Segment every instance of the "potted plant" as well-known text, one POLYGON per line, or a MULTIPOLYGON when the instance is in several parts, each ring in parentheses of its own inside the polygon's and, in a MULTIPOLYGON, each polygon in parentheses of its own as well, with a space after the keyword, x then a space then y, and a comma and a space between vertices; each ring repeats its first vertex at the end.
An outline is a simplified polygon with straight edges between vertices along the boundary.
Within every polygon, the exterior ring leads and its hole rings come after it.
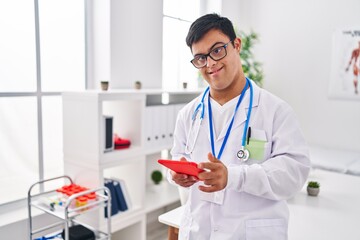
POLYGON ((258 34, 252 31, 248 34, 242 31, 237 31, 239 30, 235 29, 236 35, 241 38, 242 42, 242 48, 241 46, 240 56, 242 63, 242 67, 245 75, 255 82, 258 86, 262 87, 263 83, 263 76, 264 78, 263 72, 262 65, 260 62, 256 61, 254 56, 253 51, 254 46, 259 40, 258 34))
POLYGON ((134 86, 135 89, 141 89, 142 87, 142 83, 139 81, 135 81, 134 86))
POLYGON ((317 196, 319 194, 320 188, 320 184, 318 182, 314 181, 309 181, 307 187, 307 191, 308 195, 313 196, 317 196))
POLYGON ((162 181, 163 177, 162 172, 158 170, 154 170, 151 175, 151 178, 155 185, 157 185, 162 181))

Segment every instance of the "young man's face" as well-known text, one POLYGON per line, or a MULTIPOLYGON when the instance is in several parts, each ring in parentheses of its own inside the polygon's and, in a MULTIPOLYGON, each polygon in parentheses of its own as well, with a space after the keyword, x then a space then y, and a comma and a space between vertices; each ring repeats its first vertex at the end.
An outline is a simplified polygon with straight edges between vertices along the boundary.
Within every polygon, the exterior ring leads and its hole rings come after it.
MULTIPOLYGON (((213 90, 217 90, 219 91, 226 90, 234 85, 234 83, 240 79, 240 75, 242 72, 241 63, 239 55, 241 46, 241 41, 238 37, 234 41, 234 45, 231 43, 228 44, 226 48, 227 55, 223 59, 216 61, 207 56, 207 63, 204 67, 199 69, 204 79, 206 80, 213 90)), ((201 40, 193 44, 191 49, 194 57, 200 54, 207 54, 213 50, 217 48, 222 46, 230 41, 229 37, 224 34, 218 30, 210 30, 201 40)))

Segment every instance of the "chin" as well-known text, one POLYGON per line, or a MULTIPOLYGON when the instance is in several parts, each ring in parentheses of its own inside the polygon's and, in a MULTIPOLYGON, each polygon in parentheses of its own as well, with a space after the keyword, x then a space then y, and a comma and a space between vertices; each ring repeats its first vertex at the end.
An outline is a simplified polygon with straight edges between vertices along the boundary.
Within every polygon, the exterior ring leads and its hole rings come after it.
POLYGON ((222 83, 218 84, 210 84, 210 87, 215 90, 222 91, 220 90, 225 90, 229 88, 229 85, 221 84, 222 83))

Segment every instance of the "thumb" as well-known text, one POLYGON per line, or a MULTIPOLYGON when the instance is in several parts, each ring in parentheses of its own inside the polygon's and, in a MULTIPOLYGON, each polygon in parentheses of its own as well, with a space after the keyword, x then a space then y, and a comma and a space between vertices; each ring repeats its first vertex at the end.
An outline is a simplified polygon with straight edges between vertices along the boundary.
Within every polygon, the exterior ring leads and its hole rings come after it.
POLYGON ((184 157, 182 157, 181 156, 180 161, 186 161, 188 160, 184 157))
POLYGON ((210 162, 214 162, 215 163, 220 161, 213 155, 213 154, 209 152, 208 155, 208 159, 210 162))

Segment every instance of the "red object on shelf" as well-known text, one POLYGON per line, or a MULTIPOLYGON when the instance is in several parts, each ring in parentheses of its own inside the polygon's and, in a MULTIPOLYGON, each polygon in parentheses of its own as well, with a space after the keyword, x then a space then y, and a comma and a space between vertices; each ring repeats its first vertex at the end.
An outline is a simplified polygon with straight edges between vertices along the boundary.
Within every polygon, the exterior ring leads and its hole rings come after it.
POLYGON ((131 141, 128 139, 121 138, 116 134, 114 134, 114 149, 122 149, 129 148, 131 144, 131 141))
POLYGON ((74 194, 77 193, 82 192, 88 190, 88 188, 75 184, 72 184, 68 185, 64 185, 63 187, 56 189, 57 192, 62 193, 68 196, 69 197, 74 194))

